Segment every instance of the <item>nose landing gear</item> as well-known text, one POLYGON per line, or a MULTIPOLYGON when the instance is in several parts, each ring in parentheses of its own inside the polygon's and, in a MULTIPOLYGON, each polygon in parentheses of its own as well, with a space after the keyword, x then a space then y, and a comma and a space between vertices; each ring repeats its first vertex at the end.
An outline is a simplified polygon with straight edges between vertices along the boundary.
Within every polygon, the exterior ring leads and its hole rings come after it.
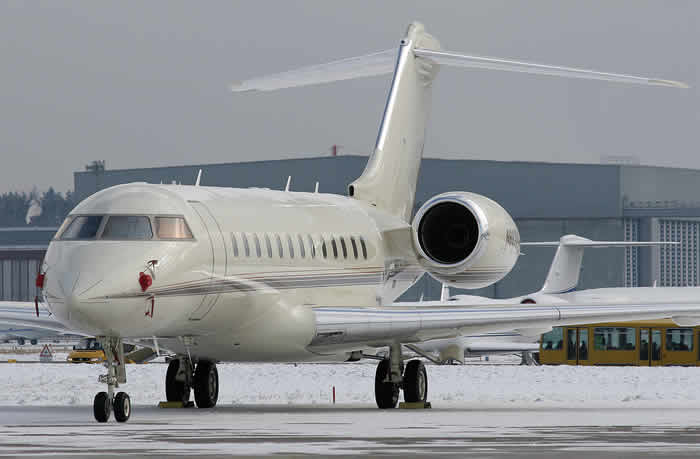
POLYGON ((120 338, 110 337, 97 337, 105 353, 105 360, 104 364, 107 369, 107 374, 98 376, 99 383, 107 384, 108 392, 99 392, 95 397, 93 403, 93 411, 95 419, 99 422, 103 423, 108 421, 113 410, 116 422, 125 422, 130 418, 131 410, 131 405, 129 396, 124 392, 119 392, 114 396, 114 389, 119 387, 119 384, 126 384, 126 370, 125 366, 123 342, 120 338))
POLYGON ((409 361, 404 370, 400 344, 395 344, 390 347, 390 355, 388 359, 381 360, 377 367, 375 378, 375 397, 377 405, 380 409, 391 409, 396 407, 399 399, 399 391, 403 389, 405 402, 426 402, 428 390, 427 372, 422 361, 416 359, 409 361))

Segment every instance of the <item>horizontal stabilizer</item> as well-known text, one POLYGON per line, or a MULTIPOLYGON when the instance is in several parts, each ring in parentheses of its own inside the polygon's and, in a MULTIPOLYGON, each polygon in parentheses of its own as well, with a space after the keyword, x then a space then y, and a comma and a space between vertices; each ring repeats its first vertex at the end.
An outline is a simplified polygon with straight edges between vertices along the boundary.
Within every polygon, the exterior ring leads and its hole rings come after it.
POLYGON ((574 78, 636 84, 682 88, 688 88, 688 85, 682 82, 653 78, 603 72, 560 66, 546 65, 513 60, 459 54, 450 52, 420 49, 414 49, 416 56, 428 58, 439 64, 458 67, 505 71, 574 78))
POLYGON ((235 92, 258 91, 267 91, 325 83, 387 74, 392 73, 395 67, 397 50, 391 49, 361 56, 343 59, 324 64, 308 66, 289 71, 264 76, 243 81, 232 85, 231 90, 235 92))
POLYGON ((617 247, 635 247, 658 246, 666 246, 679 245, 681 242, 671 241, 595 241, 582 238, 580 238, 585 240, 565 241, 526 242, 524 242, 519 245, 524 246, 557 247, 561 245, 571 247, 587 247, 594 248, 617 247))
MULTIPOLYGON (((232 84, 231 90, 235 92, 258 91, 269 91, 388 74, 392 73, 396 67, 397 57, 397 50, 390 49, 322 64, 307 66, 288 71, 268 75, 246 80, 232 84)), ((582 79, 679 88, 689 88, 686 83, 671 80, 596 71, 569 67, 548 65, 505 59, 462 54, 414 47, 412 51, 415 57, 427 59, 437 64, 446 66, 514 72, 582 79)))

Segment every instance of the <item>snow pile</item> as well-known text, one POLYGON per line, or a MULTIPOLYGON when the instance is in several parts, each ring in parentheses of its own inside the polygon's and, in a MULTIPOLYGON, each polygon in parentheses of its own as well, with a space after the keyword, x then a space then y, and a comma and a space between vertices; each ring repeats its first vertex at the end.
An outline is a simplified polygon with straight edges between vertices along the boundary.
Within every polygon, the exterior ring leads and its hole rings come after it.
MULTIPOLYGON (((428 370, 430 399, 436 407, 454 404, 511 406, 515 404, 583 404, 595 406, 622 405, 668 404, 700 407, 700 368, 587 367, 553 366, 534 367, 503 365, 430 366, 428 370)), ((220 404, 329 404, 332 399, 332 387, 336 388, 337 404, 374 405, 373 389, 375 365, 370 363, 349 364, 219 364, 220 404)), ((96 379, 106 370, 100 365, 72 364, 0 364, 0 405, 91 405, 95 393, 105 388, 96 379)), ((128 365, 128 384, 122 388, 130 394, 133 404, 153 405, 164 398, 165 364, 128 365)))

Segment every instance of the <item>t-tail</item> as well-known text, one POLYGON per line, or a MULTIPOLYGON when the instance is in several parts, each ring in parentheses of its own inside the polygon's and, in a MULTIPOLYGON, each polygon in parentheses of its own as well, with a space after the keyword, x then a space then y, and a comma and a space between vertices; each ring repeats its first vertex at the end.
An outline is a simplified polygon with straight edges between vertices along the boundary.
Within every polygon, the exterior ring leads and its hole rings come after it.
POLYGON ((409 222, 413 209, 417 180, 424 147, 426 126, 430 109, 432 84, 441 65, 492 70, 659 86, 688 87, 683 83, 667 80, 601 72, 566 67, 545 65, 441 51, 439 42, 427 32, 422 24, 414 22, 408 26, 405 37, 401 40, 397 56, 395 50, 383 51, 247 80, 234 84, 231 89, 236 92, 255 91, 267 91, 393 73, 392 83, 373 152, 362 175, 348 186, 348 194, 409 222))
POLYGON ((522 247, 534 246, 557 247, 557 249, 544 284, 540 292, 548 294, 558 294, 565 293, 575 290, 579 281, 584 248, 629 247, 639 247, 673 245, 678 245, 678 242, 640 241, 595 241, 576 235, 566 235, 561 237, 559 241, 549 242, 539 242, 521 243, 522 247))

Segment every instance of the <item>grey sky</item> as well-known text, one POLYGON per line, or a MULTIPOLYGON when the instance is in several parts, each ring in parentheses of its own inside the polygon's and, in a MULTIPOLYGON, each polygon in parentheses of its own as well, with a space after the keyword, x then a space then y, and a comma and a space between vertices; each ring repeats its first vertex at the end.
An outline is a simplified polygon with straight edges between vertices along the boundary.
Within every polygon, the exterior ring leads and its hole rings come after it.
POLYGON ((109 169, 326 155, 332 143, 343 145, 342 153, 368 153, 372 148, 388 88, 389 76, 259 94, 232 94, 227 90, 231 81, 395 47, 411 19, 421 20, 446 50, 680 80, 693 86, 685 90, 449 68, 442 70, 435 85, 433 111, 425 154, 432 157, 583 162, 599 162, 600 155, 637 155, 644 164, 700 168, 698 150, 700 111, 697 45, 700 41, 700 1, 565 1, 351 2, 190 2, 172 1, 126 2, 60 1, 32 2, 5 0, 0 5, 0 191, 53 186, 62 191, 72 188, 72 173, 94 159, 105 159, 109 169))

